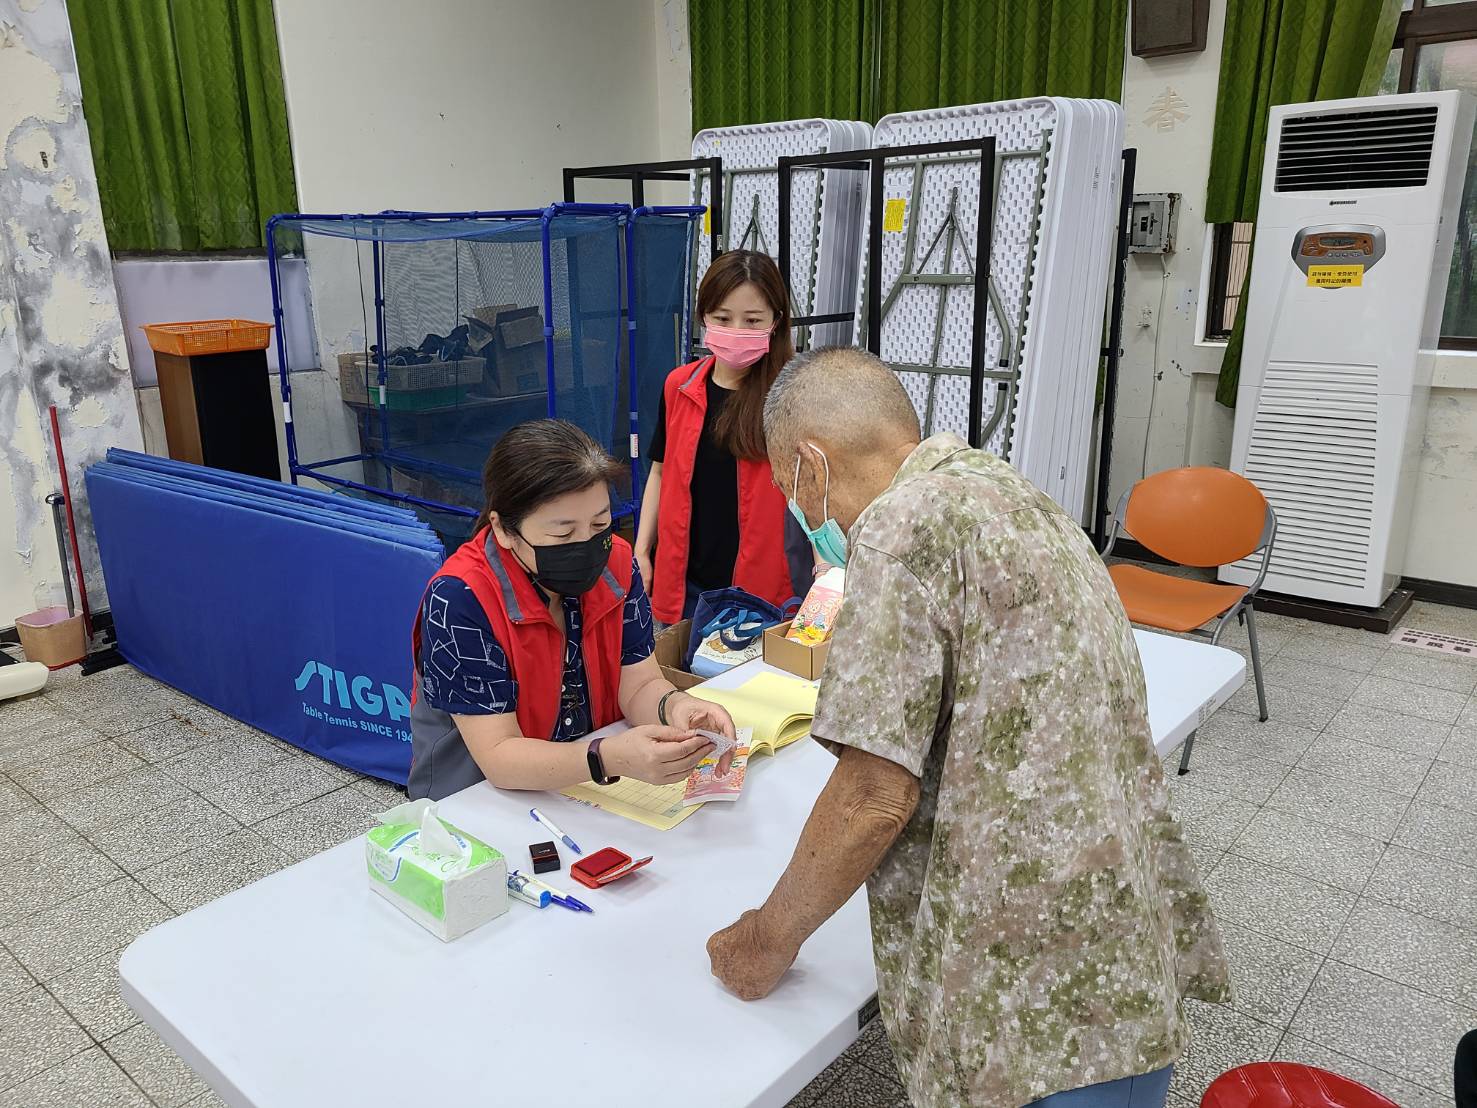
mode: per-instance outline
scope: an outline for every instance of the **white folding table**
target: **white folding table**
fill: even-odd
[[[1161,759],[1198,729],[1210,715],[1235,693],[1245,681],[1246,663],[1241,655],[1232,650],[1205,642],[1142,630],[1134,630],[1146,682],[1151,731],[1157,752]]]
[[[659,832],[549,794],[512,793],[480,783],[440,803],[444,818],[504,851],[513,866],[527,863],[527,844],[549,837],[527,814],[536,801],[588,852],[607,845],[656,860],[638,874],[596,892],[574,884],[565,869],[545,876],[595,908],[593,915],[512,902],[506,915],[445,945],[369,890],[361,838],[331,849],[150,930],[130,946],[120,962],[123,996],[232,1108],[322,1108],[327,1105],[452,1108],[530,1103],[623,1105],[784,1105],[855,1039],[876,989],[865,890],[860,891],[812,937],[775,993],[757,1004],[737,1001],[710,976],[705,940],[768,896],[835,761],[808,739],[752,764],[744,798],[735,805],[710,804],[671,831]],[[1245,680],[1241,656],[1223,648],[1137,631],[1148,687],[1151,723],[1160,755],[1186,736]],[[717,687],[737,685],[763,667],[755,663],[711,682]]]

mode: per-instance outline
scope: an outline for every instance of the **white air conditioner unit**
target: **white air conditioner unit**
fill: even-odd
[[[1477,101],[1463,92],[1445,91],[1318,102],[1271,108],[1250,280],[1231,466],[1258,486],[1276,510],[1279,525],[1265,588],[1272,592],[1368,607],[1380,606],[1401,577],[1416,468],[1424,427],[1431,366],[1418,352],[1437,343]],[[1249,561],[1222,568],[1222,581],[1249,585],[1258,568]]]

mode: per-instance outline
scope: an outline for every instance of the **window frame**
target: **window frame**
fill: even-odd
[[[1413,91],[1419,52],[1422,47],[1456,41],[1477,40],[1477,0],[1458,3],[1428,6],[1426,0],[1413,0],[1412,9],[1401,12],[1391,50],[1402,50],[1397,93],[1407,93]],[[1438,349],[1477,351],[1477,336],[1443,335],[1438,338]]]
[[[1227,286],[1231,267],[1233,246],[1238,245],[1235,240],[1237,222],[1209,224],[1210,260],[1206,286],[1207,295],[1205,316],[1200,338],[1203,342],[1222,344],[1228,342],[1233,329],[1221,330],[1216,324],[1225,318],[1226,301],[1232,296]],[[1249,266],[1242,277],[1242,288],[1235,293],[1238,299],[1245,291],[1245,284],[1250,275]],[[1255,231],[1252,223],[1245,243],[1249,248],[1254,241]]]
[[[1214,324],[1218,321],[1223,320],[1226,296],[1226,283],[1229,272],[1231,238],[1235,223],[1219,223],[1210,225],[1210,267],[1207,285],[1207,300],[1205,322],[1201,338],[1205,342],[1227,342],[1230,334],[1221,332]]]

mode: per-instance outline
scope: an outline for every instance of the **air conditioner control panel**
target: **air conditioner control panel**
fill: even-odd
[[[1296,233],[1292,246],[1292,258],[1306,275],[1313,266],[1358,266],[1365,270],[1372,268],[1385,254],[1385,235],[1382,229],[1373,225],[1339,224],[1304,227]]]

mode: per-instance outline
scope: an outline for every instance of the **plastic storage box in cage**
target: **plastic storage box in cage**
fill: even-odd
[[[1123,124],[1121,107],[1108,101],[1038,98],[888,115],[876,125],[873,142],[879,148],[992,137],[996,140],[986,336],[983,444],[1007,459],[1081,521],[1085,516],[1096,386],[1112,257]],[[882,280],[881,356],[899,372],[928,434],[947,429],[967,437],[974,294],[972,278],[980,261],[972,257],[980,182],[977,156],[940,154],[888,162],[884,171],[884,217],[880,274],[868,273],[864,235],[857,259],[864,276],[855,300],[859,331],[865,334],[866,281]]]
[[[464,538],[482,502],[481,470],[492,446],[509,427],[535,417],[556,416],[578,424],[618,459],[629,458],[638,390],[629,369],[638,334],[622,320],[638,282],[628,264],[634,213],[625,205],[557,204],[541,210],[447,214],[390,212],[377,215],[277,216],[270,225],[273,260],[288,234],[300,235],[310,270],[324,371],[335,374],[346,423],[352,424],[355,450],[332,449],[288,422],[288,445],[293,478],[310,477],[344,493],[409,503],[450,540]],[[657,331],[647,355],[662,361],[679,355],[673,335],[685,326],[684,290],[656,288],[647,280],[642,313]],[[676,209],[677,238],[651,233],[642,238],[643,270],[686,272],[692,210]],[[280,374],[285,408],[291,413],[292,379],[282,364]],[[633,484],[616,490],[622,510],[630,510],[637,491]],[[645,225],[665,226],[665,220],[646,212]]]
[[[702,130],[693,138],[693,158],[722,158],[724,216],[720,250],[752,249],[779,259],[778,158],[868,148],[872,128],[864,122],[812,119]],[[865,203],[865,174],[839,169],[800,169],[793,174],[791,254],[792,315],[825,315],[851,312],[856,288],[856,258]],[[796,341],[799,348],[852,342],[852,327],[845,322],[797,330]],[[694,289],[711,261],[711,243],[702,236],[695,252]],[[707,172],[694,173],[693,204],[706,208],[712,197]]]

